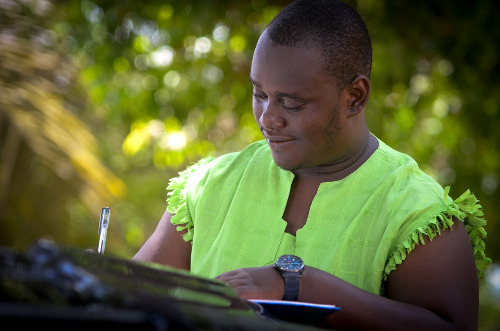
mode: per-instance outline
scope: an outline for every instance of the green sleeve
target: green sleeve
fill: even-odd
[[[170,179],[167,189],[168,192],[167,197],[167,202],[168,204],[167,209],[170,214],[173,215],[171,219],[171,223],[177,226],[177,231],[188,230],[183,236],[183,239],[188,242],[192,242],[194,231],[194,225],[193,220],[189,211],[187,200],[188,198],[188,183],[190,179],[197,171],[201,171],[208,163],[215,158],[209,157],[210,158],[205,158],[190,166],[183,171],[176,177]]]
[[[483,240],[486,236],[486,231],[484,228],[486,221],[477,198],[468,190],[457,199],[453,201],[449,196],[449,187],[446,186],[444,200],[446,205],[445,208],[436,219],[431,220],[427,225],[419,227],[406,238],[402,243],[398,245],[392,256],[389,258],[384,271],[383,279],[386,280],[389,273],[395,269],[418,244],[425,244],[424,236],[427,236],[431,241],[435,236],[440,234],[442,229],[452,228],[453,222],[454,215],[465,224],[473,250],[478,275],[481,279],[491,261],[485,254],[485,244]]]

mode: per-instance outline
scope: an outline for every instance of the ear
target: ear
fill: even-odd
[[[359,75],[346,87],[346,91],[348,96],[348,117],[353,116],[357,114],[363,110],[367,103],[370,95],[371,85],[369,79],[365,76]]]

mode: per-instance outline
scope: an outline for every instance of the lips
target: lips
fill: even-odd
[[[273,142],[277,143],[286,142],[293,140],[295,140],[293,137],[285,135],[274,134],[269,132],[268,130],[261,128],[261,130],[265,138],[268,142]]]
[[[266,139],[271,149],[277,152],[282,150],[285,148],[289,147],[295,140],[295,138],[289,136],[279,135],[273,135],[266,132],[263,132]]]
[[[288,142],[294,140],[292,137],[280,136],[275,136],[267,135],[265,136],[268,142],[279,143]]]

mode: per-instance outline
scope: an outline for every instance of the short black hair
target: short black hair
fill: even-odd
[[[318,46],[325,61],[325,69],[336,79],[338,88],[342,89],[349,84],[360,74],[370,78],[372,62],[372,49],[370,36],[362,18],[352,7],[339,0],[296,0],[284,8],[269,24],[266,30],[269,37],[275,44],[296,47],[304,47],[311,46],[310,42],[314,42]]]

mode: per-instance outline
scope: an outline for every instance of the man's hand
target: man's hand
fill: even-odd
[[[273,265],[253,268],[245,268],[233,270],[220,275],[215,278],[225,282],[233,288],[238,296],[245,299],[258,299],[281,300],[283,297],[284,289],[284,285],[282,277],[279,272],[275,269]]]

